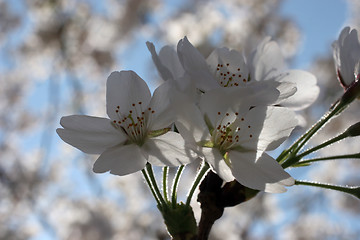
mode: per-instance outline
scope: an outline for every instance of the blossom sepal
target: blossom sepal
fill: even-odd
[[[356,81],[348,87],[343,95],[340,100],[340,104],[344,107],[345,107],[355,100],[355,99],[360,97],[360,81]]]
[[[167,205],[163,206],[158,206],[158,208],[162,214],[165,224],[169,233],[172,237],[172,239],[177,240],[191,240],[196,239],[197,235],[197,226],[193,211],[191,207],[181,202],[176,204],[175,207]]]
[[[148,133],[148,137],[157,137],[162,135],[168,132],[169,130],[170,132],[170,128],[165,128],[163,129],[156,130],[150,131]]]

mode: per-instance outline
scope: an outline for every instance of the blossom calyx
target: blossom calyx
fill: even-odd
[[[360,122],[356,123],[349,127],[345,132],[345,133],[348,137],[352,137],[359,136],[360,134]]]

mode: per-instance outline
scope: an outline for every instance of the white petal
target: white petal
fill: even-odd
[[[204,57],[201,54],[188,40],[186,37],[179,41],[177,48],[177,52],[181,63],[186,73],[190,75],[195,82],[197,87],[202,90],[205,91],[219,87],[218,83],[210,72]]]
[[[275,102],[279,95],[279,91],[274,87],[263,87],[268,84],[264,82],[264,84],[256,84],[249,86],[245,88],[218,88],[207,92],[201,97],[199,105],[202,112],[208,116],[214,126],[217,122],[219,117],[218,112],[222,115],[228,111],[233,112],[242,112],[247,111],[251,107],[256,106],[269,105]]]
[[[248,187],[259,190],[272,193],[279,193],[287,191],[284,186],[290,186],[294,184],[294,179],[286,172],[282,168],[275,159],[264,153],[259,159],[255,159],[257,153],[251,152],[244,153],[235,151],[230,151],[229,155],[232,165],[232,172],[238,182]]]
[[[339,36],[338,40],[333,43],[333,54],[335,62],[336,71],[341,78],[341,84],[345,89],[349,87],[354,80],[355,82],[355,78],[359,73],[360,51],[360,45],[358,37],[357,29],[350,29],[350,27],[345,27],[341,32]]]
[[[159,59],[160,57],[162,63],[169,69],[172,74],[174,79],[175,79],[179,78],[183,76],[185,71],[181,64],[177,54],[175,50],[171,47],[170,46],[166,46],[162,48],[159,53]]]
[[[284,82],[288,82],[296,84],[297,90],[295,94],[290,97],[285,99],[286,100],[281,101],[281,105],[290,108],[294,110],[300,110],[305,108],[312,104],[317,98],[319,94],[319,88],[316,84],[317,82],[316,77],[312,74],[308,72],[299,70],[292,70],[283,74],[279,81]]]
[[[109,171],[113,174],[122,176],[142,170],[145,166],[147,162],[139,147],[135,144],[126,145],[122,146],[114,147],[108,150],[101,154],[94,164],[93,169],[94,173],[103,173]]]
[[[107,81],[106,92],[106,101],[107,113],[111,120],[119,120],[119,116],[116,112],[118,106],[120,107],[119,111],[124,115],[128,115],[130,110],[134,110],[133,103],[138,107],[138,103],[141,103],[141,106],[145,108],[147,107],[151,98],[151,94],[149,89],[147,85],[143,79],[138,76],[135,72],[131,71],[123,71],[119,72],[112,72]]]
[[[150,42],[146,42],[147,47],[151,54],[152,55],[152,59],[155,65],[163,80],[167,80],[172,79],[174,78],[170,70],[167,66],[164,65],[164,64],[157,54],[155,48],[154,44]]]
[[[210,134],[207,126],[204,120],[204,118],[197,106],[192,102],[188,98],[188,97],[178,92],[173,99],[173,105],[176,110],[176,120],[175,124],[180,133],[184,138],[187,142],[195,144],[197,142],[210,139]]]
[[[243,124],[239,125],[241,130],[238,132],[240,138],[238,144],[243,147],[249,149],[256,150],[260,152],[267,150],[272,150],[279,146],[290,134],[297,124],[294,112],[289,110],[285,108],[275,107],[258,107],[252,108],[249,112],[244,118]]]
[[[235,179],[230,168],[226,163],[219,151],[218,149],[214,148],[203,148],[202,152],[205,158],[205,161],[209,163],[214,171],[226,182],[229,182]]]
[[[279,82],[271,80],[266,81],[264,82],[273,82],[278,83],[278,86],[276,88],[279,90],[280,94],[277,101],[275,105],[279,104],[285,100],[286,100],[294,95],[297,91],[296,83],[288,82]]]
[[[156,89],[150,102],[149,107],[154,111],[149,118],[149,126],[150,130],[157,130],[169,127],[174,121],[175,120],[175,116],[172,107],[170,103],[170,97],[174,90],[173,91],[171,85],[169,82],[165,82]]]
[[[266,146],[266,150],[273,150],[277,148],[284,140],[288,138],[294,128],[297,126],[298,122],[294,112],[285,108],[277,107],[268,107],[266,113],[266,118],[264,122],[263,127],[259,137],[258,149],[264,149]]]
[[[341,36],[343,41],[341,46],[340,47],[340,53],[339,51],[340,59],[340,71],[344,81],[347,86],[349,86],[355,79],[354,75],[355,67],[358,63],[360,59],[360,46],[358,38],[358,34],[356,29],[352,29],[350,32],[346,32],[350,30],[350,29],[347,30],[343,29],[346,30],[341,33],[345,36]]]
[[[74,115],[70,116],[62,117],[60,123],[65,129],[60,128],[56,129],[58,134],[62,140],[86,153],[93,154],[99,154],[106,150],[106,149],[116,145],[121,144],[127,140],[126,135],[113,127],[110,120],[105,118],[101,118],[81,115]]]
[[[180,134],[173,132],[169,132],[165,134],[154,138],[148,139],[145,143],[141,148],[148,156],[148,162],[154,165],[159,166],[168,166],[173,167],[187,164],[196,159],[197,157],[190,149],[186,148],[184,139],[182,138]]]
[[[271,41],[270,37],[267,37],[259,44],[252,57],[250,61],[252,68],[251,74],[252,78],[258,81],[271,79],[272,78],[280,73],[284,66],[284,62],[282,54],[280,49],[277,43],[273,41]]]
[[[249,73],[248,67],[246,66],[243,55],[238,52],[234,50],[230,50],[227,48],[217,48],[212,52],[206,60],[209,66],[210,71],[216,78],[220,86],[230,87],[234,85],[231,83],[237,83],[241,86],[247,84]],[[243,81],[245,78],[245,82]]]

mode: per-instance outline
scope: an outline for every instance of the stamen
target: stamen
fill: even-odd
[[[147,132],[147,128],[152,119],[151,115],[156,112],[150,107],[144,111],[142,107],[142,102],[140,101],[136,103],[131,103],[131,108],[126,115],[120,112],[120,106],[117,106],[115,110],[118,120],[112,120],[116,128],[121,129],[127,134],[132,141],[138,144],[142,144],[144,139]]]

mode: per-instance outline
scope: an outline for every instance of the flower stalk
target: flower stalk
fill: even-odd
[[[203,178],[205,174],[210,168],[209,164],[207,162],[203,162],[201,167],[189,192],[186,202],[186,206],[190,206],[190,203],[193,195],[196,189],[200,182]]]
[[[164,198],[161,193],[158,186],[153,172],[152,165],[149,163],[146,164],[146,169],[153,187],[156,194],[159,199],[160,203],[161,203],[160,205],[166,206],[167,204],[167,203],[164,199]]]
[[[359,199],[360,199],[360,186],[346,186],[336,185],[314,182],[300,180],[296,180],[295,183],[295,185],[301,185],[317,187],[334,190],[342,192],[347,193]]]
[[[359,159],[360,157],[360,153],[355,153],[357,154],[349,154],[333,156],[325,157],[316,158],[300,161],[297,164],[293,165],[293,167],[304,166],[308,165],[314,162],[323,161],[333,160],[346,159]]]
[[[314,135],[334,117],[338,115],[348,107],[350,102],[346,101],[340,101],[342,100],[336,102],[334,106],[316,123],[304,134],[296,141],[286,150],[281,153],[277,159],[277,161],[281,164],[284,169],[294,165],[303,157],[315,151],[320,149],[333,143],[349,136],[349,131],[346,131],[338,136],[303,153],[299,155],[296,155]]]
[[[175,208],[175,207],[177,203],[177,190],[180,178],[185,167],[184,165],[183,165],[179,167],[177,171],[173,182],[172,191],[172,202],[171,200],[173,208]]]
[[[169,234],[173,240],[196,240],[197,236],[197,226],[195,218],[191,206],[187,205],[183,203],[177,203],[176,194],[179,181],[182,171],[183,173],[184,165],[180,166],[174,179],[172,195],[172,202],[169,201],[167,195],[168,171],[168,167],[163,167],[163,174],[162,178],[163,184],[163,196],[161,193],[156,181],[152,166],[150,163],[146,163],[146,168],[142,170],[143,175],[157,203],[157,206],[162,215]]]
[[[152,183],[150,180],[150,179],[146,171],[145,170],[144,168],[142,171],[141,171],[143,175],[150,190],[153,195],[153,196],[157,203],[157,205],[161,205],[161,203],[156,193]]]
[[[169,202],[168,197],[168,174],[169,168],[170,167],[167,166],[163,167],[163,191],[164,197],[166,202]]]

